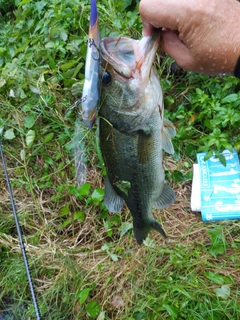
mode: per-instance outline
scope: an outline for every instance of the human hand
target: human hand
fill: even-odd
[[[150,35],[154,27],[159,28],[163,28],[160,49],[170,55],[183,69],[209,74],[233,74],[236,63],[240,55],[240,3],[236,0],[141,0],[140,5],[140,12],[143,24],[143,35]]]

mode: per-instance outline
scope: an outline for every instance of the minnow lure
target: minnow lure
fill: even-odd
[[[91,0],[90,22],[89,33],[89,37],[87,50],[85,70],[85,79],[83,88],[82,99],[82,117],[85,124],[87,128],[91,129],[96,117],[99,95],[99,56],[100,34],[98,20],[98,13],[96,4],[96,0]]]

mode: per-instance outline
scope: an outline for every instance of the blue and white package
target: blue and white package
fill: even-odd
[[[201,207],[202,219],[203,221],[226,220],[240,219],[240,167],[238,155],[235,149],[233,149],[233,153],[227,150],[222,153],[226,160],[226,166],[223,165],[218,158],[212,157],[206,161],[204,161],[205,153],[198,153],[197,158],[200,171],[201,199]]]

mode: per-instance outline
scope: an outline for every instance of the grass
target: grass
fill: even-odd
[[[153,231],[144,246],[139,247],[133,237],[131,216],[126,207],[120,215],[110,215],[103,204],[103,194],[105,169],[97,150],[95,129],[85,135],[88,160],[88,170],[87,183],[79,189],[76,185],[75,172],[72,151],[72,141],[77,113],[76,109],[67,112],[67,108],[81,95],[88,24],[89,7],[87,1],[42,1],[38,1],[38,7],[31,1],[21,5],[18,0],[12,3],[18,6],[14,14],[6,14],[6,5],[1,7],[0,62],[0,131],[3,135],[4,150],[30,266],[41,313],[44,319],[136,319],[213,319],[240,319],[239,275],[240,265],[239,250],[240,246],[239,221],[232,221],[207,224],[202,222],[199,213],[193,213],[190,208],[192,167],[198,147],[209,147],[208,141],[201,140],[219,128],[231,146],[237,147],[239,142],[239,130],[234,119],[222,127],[215,123],[212,128],[201,118],[220,121],[222,116],[217,116],[218,101],[224,101],[232,111],[239,108],[236,96],[228,97],[232,93],[239,94],[239,82],[231,77],[220,79],[186,73],[178,75],[170,72],[171,61],[166,57],[158,56],[158,66],[165,92],[166,114],[178,128],[178,134],[174,141],[176,153],[173,157],[165,156],[164,161],[167,179],[176,193],[177,202],[169,208],[154,213],[161,222],[168,236],[166,241]],[[0,317],[7,309],[14,319],[35,319],[33,308],[4,176],[0,169]],[[99,8],[101,19],[102,36],[123,34],[140,38],[141,25],[137,17],[136,1],[123,1],[122,6],[106,0]],[[121,19],[121,10],[126,10],[126,22]],[[209,105],[214,105],[213,114],[207,114]],[[30,42],[21,40],[23,33]],[[32,39],[28,28],[37,37]],[[44,20],[44,25],[37,26]],[[196,93],[196,88],[203,91]],[[9,52],[4,50],[7,45]]]

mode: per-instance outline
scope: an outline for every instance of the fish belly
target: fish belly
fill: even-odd
[[[101,148],[107,171],[108,180],[116,194],[123,198],[132,214],[135,222],[139,225],[143,225],[154,219],[152,212],[152,207],[154,203],[159,197],[162,191],[164,183],[164,173],[162,163],[162,152],[161,129],[162,121],[159,112],[156,110],[145,125],[136,131],[126,132],[122,132],[114,127],[105,119],[100,119],[100,140]]]

